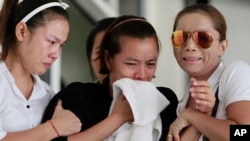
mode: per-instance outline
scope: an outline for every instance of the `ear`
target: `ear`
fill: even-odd
[[[110,57],[108,51],[105,51],[104,53],[105,63],[109,71],[110,71],[111,65],[110,61]]]
[[[221,44],[220,49],[220,54],[218,55],[222,56],[223,56],[223,55],[225,52],[228,46],[228,40],[224,40],[219,44]]]
[[[23,41],[27,31],[28,31],[27,25],[23,22],[19,22],[16,26],[15,32],[17,39],[17,40],[22,41]]]

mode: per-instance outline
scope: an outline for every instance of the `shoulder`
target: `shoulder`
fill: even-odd
[[[241,60],[239,60],[231,62],[226,68],[225,67],[224,74],[233,74],[231,73],[237,74],[235,73],[242,74],[240,73],[246,74],[244,73],[249,74],[250,70],[250,65],[247,63]]]
[[[171,102],[176,102],[177,104],[178,100],[178,99],[176,95],[172,89],[165,87],[157,87],[158,90]]]
[[[100,85],[95,83],[87,83],[77,82],[73,82],[69,84],[56,94],[55,95],[48,104],[44,114],[43,119],[42,121],[44,122],[52,117],[53,113],[59,99],[62,101],[63,108],[71,110],[73,112],[83,109],[83,104],[86,105],[87,105],[95,100],[96,97],[98,97]]]
[[[68,101],[72,100],[76,101],[81,100],[88,96],[93,96],[98,93],[94,91],[97,91],[99,87],[99,85],[98,84],[92,83],[73,82],[72,82],[66,86],[58,92],[55,94],[50,103],[56,103],[60,98],[63,101]]]
[[[87,83],[77,82],[73,82],[69,84],[65,87],[59,92],[58,93],[57,95],[68,95],[68,94],[72,95],[77,94],[81,94],[81,95],[85,93],[91,92],[94,93],[94,91],[99,90],[99,89],[101,86],[100,84],[92,83]]]
[[[40,82],[45,89],[47,93],[51,93],[49,94],[53,95],[56,93],[54,91],[49,84],[42,80]]]
[[[35,82],[33,88],[34,93],[35,95],[38,94],[41,96],[51,97],[49,98],[51,99],[55,94],[55,93],[51,86],[46,82],[40,78],[37,74],[33,74],[32,76]]]
[[[243,70],[250,71],[250,65],[247,63],[241,60],[238,60],[234,61],[227,66],[226,69],[227,70],[238,70],[242,71]]]
[[[84,89],[82,88],[87,89],[88,88],[89,89],[96,88],[94,87],[99,87],[100,85],[101,84],[93,83],[87,83],[77,82],[73,82],[69,84],[63,89]]]
[[[221,77],[219,84],[219,99],[221,99],[225,101],[223,102],[227,105],[233,102],[237,101],[250,99],[249,93],[250,91],[250,65],[243,61],[238,60],[229,64],[225,69]]]
[[[237,81],[238,80],[243,80],[247,79],[246,80],[250,78],[250,65],[247,63],[243,61],[239,60],[235,61],[234,61],[227,66],[224,71],[222,75],[222,79],[223,78],[227,80],[229,80],[229,79]]]

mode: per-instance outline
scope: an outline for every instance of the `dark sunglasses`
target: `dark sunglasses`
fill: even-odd
[[[171,36],[173,46],[176,48],[180,48],[183,47],[183,46],[190,37],[191,35],[192,37],[192,38],[195,43],[195,44],[204,49],[206,49],[210,47],[213,41],[213,38],[211,33],[202,31],[190,32],[179,30],[178,31],[174,31],[172,34],[172,38]]]

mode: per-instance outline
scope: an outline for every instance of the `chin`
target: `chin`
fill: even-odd
[[[36,72],[37,75],[42,75],[46,73],[47,71],[48,70],[44,70],[42,71]]]

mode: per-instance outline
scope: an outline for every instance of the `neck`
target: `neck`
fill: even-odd
[[[20,91],[24,96],[27,100],[29,98],[31,94],[33,89],[33,85],[34,83],[33,78],[31,74],[31,73],[24,69],[24,67],[22,65],[21,61],[18,60],[17,57],[15,57],[8,55],[4,62],[5,62],[6,65],[9,71],[13,77],[14,80],[16,85]]]

